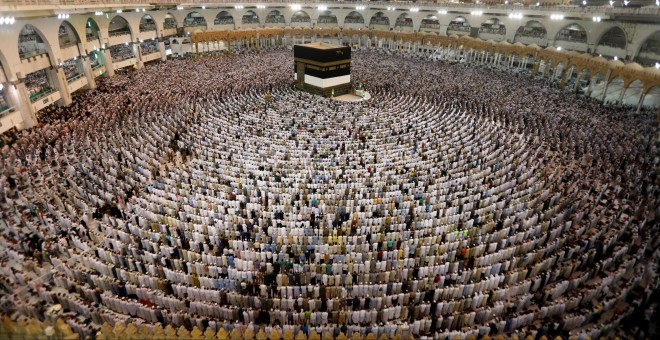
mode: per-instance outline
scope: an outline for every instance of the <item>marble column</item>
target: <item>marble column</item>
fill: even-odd
[[[142,58],[141,47],[139,42],[133,42],[135,43],[131,43],[131,48],[136,59],[135,68],[137,69],[141,69],[144,65]]]
[[[86,78],[87,80],[87,89],[92,89],[96,88],[95,78],[94,77],[92,67],[89,59],[89,55],[85,55],[78,60],[79,65],[78,66]]]
[[[36,126],[38,123],[37,119],[25,85],[22,79],[11,83],[13,85],[8,85],[6,91],[6,92],[11,103],[20,111],[22,122],[16,126],[20,130],[30,128]]]
[[[163,37],[158,37],[158,41],[160,54],[161,60],[164,61],[168,58],[167,57],[164,39]]]
[[[109,78],[110,77],[114,76],[115,73],[113,65],[112,58],[110,51],[108,48],[102,50],[102,53],[97,54],[102,57],[101,58],[101,62],[106,66],[106,74]]]
[[[71,104],[72,100],[71,95],[65,75],[62,66],[54,66],[47,70],[48,74],[49,80],[52,86],[55,90],[59,91],[60,95],[61,105],[64,106]]]

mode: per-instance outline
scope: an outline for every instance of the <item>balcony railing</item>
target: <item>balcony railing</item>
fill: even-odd
[[[123,56],[119,56],[115,58],[115,57],[112,58],[112,62],[117,63],[115,62],[120,62],[128,59],[135,58],[137,58],[133,55],[125,55]]]
[[[15,107],[2,106],[4,107],[0,107],[0,119],[14,112],[15,112]]]
[[[73,75],[72,76],[67,78],[67,83],[70,83],[82,77],[82,74],[78,73],[77,73]]]
[[[30,96],[30,101],[33,103],[40,99],[49,95],[55,92],[55,89],[49,88],[33,94],[31,95]]]
[[[32,57],[33,57],[46,54],[48,53],[44,50],[33,50],[29,51],[19,52],[19,58],[22,60]]]
[[[112,37],[114,37],[124,35],[130,35],[130,31],[117,31],[113,32],[109,32],[109,36]]]

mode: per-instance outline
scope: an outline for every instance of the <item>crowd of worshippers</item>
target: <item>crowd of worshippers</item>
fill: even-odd
[[[0,307],[13,317],[61,317],[81,336],[93,336],[103,323],[141,323],[230,330],[323,332],[394,337],[396,333],[441,339],[502,334],[596,337],[632,333],[624,327],[657,287],[658,237],[657,227],[658,187],[653,163],[655,127],[651,111],[634,114],[635,108],[607,106],[566,93],[531,78],[490,69],[434,62],[416,55],[388,55],[373,51],[354,52],[351,78],[364,85],[374,98],[366,103],[343,103],[292,90],[291,51],[260,51],[209,60],[172,60],[100,81],[98,88],[76,97],[72,106],[49,110],[37,128],[16,132],[2,147],[0,180],[2,292]],[[265,91],[272,90],[273,102],[264,101]],[[58,313],[49,308],[57,303],[63,307]]]
[[[127,44],[117,44],[109,47],[110,53],[113,61],[116,62],[122,61],[130,58],[134,58],[135,56],[132,46],[130,46]]]

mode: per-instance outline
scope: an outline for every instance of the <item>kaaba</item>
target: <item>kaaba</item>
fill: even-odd
[[[297,88],[308,92],[325,96],[336,96],[351,93],[350,63],[351,65],[351,51],[350,47],[341,46],[324,43],[310,43],[302,45],[294,45],[294,68]]]

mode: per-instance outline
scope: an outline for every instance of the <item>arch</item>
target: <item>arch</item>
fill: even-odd
[[[370,18],[369,27],[369,28],[373,29],[375,25],[376,26],[386,26],[389,30],[390,22],[389,17],[387,16],[382,12],[377,12]]]
[[[361,13],[360,13],[356,11],[351,11],[351,12],[347,14],[344,20],[344,24],[362,24],[362,26],[365,22],[364,18]]]
[[[48,53],[46,40],[43,34],[35,27],[29,24],[25,24],[22,28],[18,37],[18,43],[19,55],[20,59],[24,59],[29,57]]]
[[[191,28],[191,32],[192,31],[196,29],[204,28],[201,30],[205,30],[208,26],[206,20],[203,15],[195,11],[193,11],[188,14],[185,18],[183,24],[184,28]]]
[[[406,12],[402,12],[397,18],[395,24],[395,30],[408,30],[408,28],[412,29],[413,25],[413,21],[409,14]]]
[[[587,43],[588,39],[588,35],[586,30],[580,25],[576,23],[572,23],[565,26],[557,32],[555,39],[557,41],[565,41],[581,43]]]
[[[146,14],[140,19],[139,28],[139,32],[145,32],[156,31],[157,29],[156,23],[151,15],[147,14]]]
[[[524,26],[520,26],[517,30],[514,38],[514,42],[518,42],[522,40],[538,40],[545,40],[547,37],[547,30],[545,26],[541,22],[534,20],[529,20]]]
[[[111,20],[108,28],[108,32],[110,37],[123,35],[127,34],[131,35],[132,33],[129,23],[126,19],[119,15],[115,15]]]
[[[616,26],[609,29],[601,35],[595,48],[595,53],[602,56],[611,57],[616,57],[624,59],[627,59],[627,51],[626,53],[627,41],[626,34],[624,30],[618,26]]]
[[[644,91],[644,84],[639,80],[634,80],[623,90],[624,92],[621,104],[626,105],[637,105]]]
[[[437,16],[435,15],[430,14],[421,20],[420,30],[436,30],[440,29],[440,23]]]
[[[308,13],[302,10],[300,10],[292,14],[291,21],[293,23],[311,23],[311,19]]]
[[[233,16],[228,12],[226,11],[221,11],[215,16],[214,21],[214,25],[234,25],[235,23]]]
[[[495,18],[491,18],[481,24],[479,30],[479,34],[485,33],[486,34],[506,35],[506,28],[503,23],[499,19]]]
[[[259,24],[259,17],[256,12],[255,12],[251,10],[247,10],[242,17],[241,22],[243,24]]]
[[[587,92],[587,95],[594,98],[600,99],[607,83],[607,76],[605,72],[601,71],[593,71],[589,70],[590,74],[589,84]]]
[[[656,63],[660,61],[660,30],[648,36],[641,45],[639,50],[635,57],[635,61],[641,65],[646,66],[650,66],[655,67]]]
[[[271,10],[267,15],[265,19],[265,23],[270,24],[268,23],[279,24],[285,24],[285,18],[281,13],[279,10]]]
[[[327,10],[320,13],[318,18],[317,23],[320,26],[327,27],[329,26],[336,27],[338,24],[337,16],[331,11]]]
[[[449,22],[446,34],[448,35],[453,34],[462,35],[469,34],[471,30],[471,26],[469,22],[465,17],[461,16],[457,16]]]
[[[660,108],[660,85],[657,85],[648,90],[645,96],[644,101],[642,104],[643,106],[648,107]]]
[[[165,29],[174,29],[178,28],[178,22],[175,16],[168,12],[165,16],[164,18],[163,27]]]
[[[625,91],[625,80],[621,76],[617,76],[609,82],[607,87],[607,91],[604,98],[604,103],[612,103],[617,102],[622,91]]]
[[[90,17],[90,18],[87,19],[85,26],[85,31],[86,41],[89,42],[100,39],[100,29],[98,25],[94,19]]]
[[[600,38],[597,45],[614,47],[615,48],[626,49],[627,43],[627,37],[625,32],[620,26],[615,26],[606,31]]]
[[[59,45],[60,49],[62,49],[76,44],[80,42],[80,38],[77,32],[73,26],[69,22],[65,20],[60,25],[58,31],[58,37]]]

